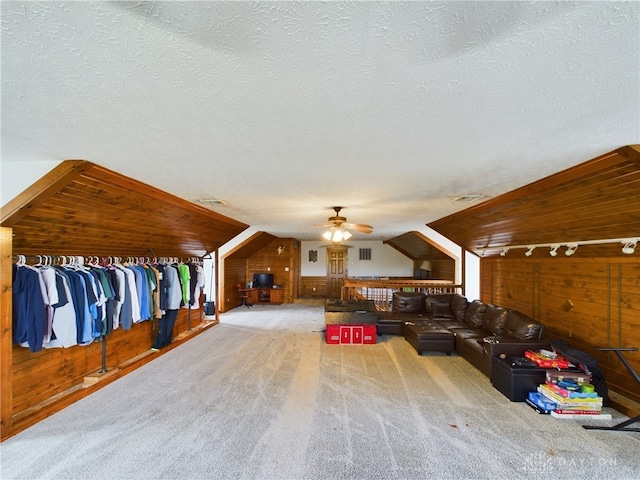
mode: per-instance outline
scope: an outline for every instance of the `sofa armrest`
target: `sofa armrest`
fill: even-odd
[[[526,350],[533,350],[548,349],[550,344],[546,341],[537,339],[525,340],[509,337],[494,336],[496,337],[488,337],[484,342],[484,354],[490,358],[500,355],[504,355],[514,357],[523,357]]]

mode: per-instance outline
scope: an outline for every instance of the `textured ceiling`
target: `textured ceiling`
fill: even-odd
[[[451,200],[463,194],[498,195],[624,145],[640,143],[640,4],[636,2],[154,2],[2,2],[2,162],[85,159],[187,199],[216,198],[228,203],[211,209],[276,236],[318,240],[319,231],[305,228],[326,221],[334,204],[347,207],[341,212],[351,222],[373,224],[374,235],[355,234],[355,239],[390,239],[471,205]]]

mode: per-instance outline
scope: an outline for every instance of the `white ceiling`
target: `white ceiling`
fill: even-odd
[[[334,204],[347,207],[341,212],[351,222],[373,224],[372,236],[355,235],[356,239],[389,239],[471,205],[451,199],[464,194],[498,195],[627,144],[640,143],[640,3],[636,2],[221,2],[2,2],[2,163],[83,158],[190,200],[217,198],[229,203],[211,209],[277,236],[318,240],[320,231],[304,228],[326,221]]]

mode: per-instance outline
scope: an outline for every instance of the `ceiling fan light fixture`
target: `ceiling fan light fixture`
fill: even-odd
[[[351,233],[339,227],[332,227],[331,229],[326,231],[322,236],[327,240],[335,244],[345,241],[352,237]]]

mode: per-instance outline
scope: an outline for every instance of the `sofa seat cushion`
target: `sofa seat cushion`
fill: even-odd
[[[467,328],[470,326],[466,322],[453,319],[436,319],[437,323],[445,328],[449,330],[456,329]]]
[[[508,312],[505,308],[489,304],[486,308],[483,319],[482,326],[483,329],[489,332],[493,335],[502,335],[505,327]]]
[[[464,338],[456,337],[456,342],[461,342],[459,343],[464,344],[464,348],[468,351],[472,351],[473,355],[477,355],[481,357],[484,355],[484,341],[480,338]]]
[[[485,304],[479,300],[473,300],[468,306],[464,318],[465,322],[472,326],[477,327],[481,327],[485,312],[486,308],[486,304]]]
[[[505,326],[503,332],[503,336],[512,337],[523,340],[538,339],[542,338],[543,334],[543,325],[533,320],[533,319],[522,313],[514,310],[509,310],[507,316]]]
[[[413,313],[424,313],[424,300],[426,296],[424,293],[418,292],[405,292],[397,291],[393,293],[392,306],[392,312]]]
[[[456,336],[462,339],[472,339],[470,338],[478,339],[482,341],[487,335],[486,331],[480,328],[474,327],[467,327],[465,328],[458,328],[449,330]]]

